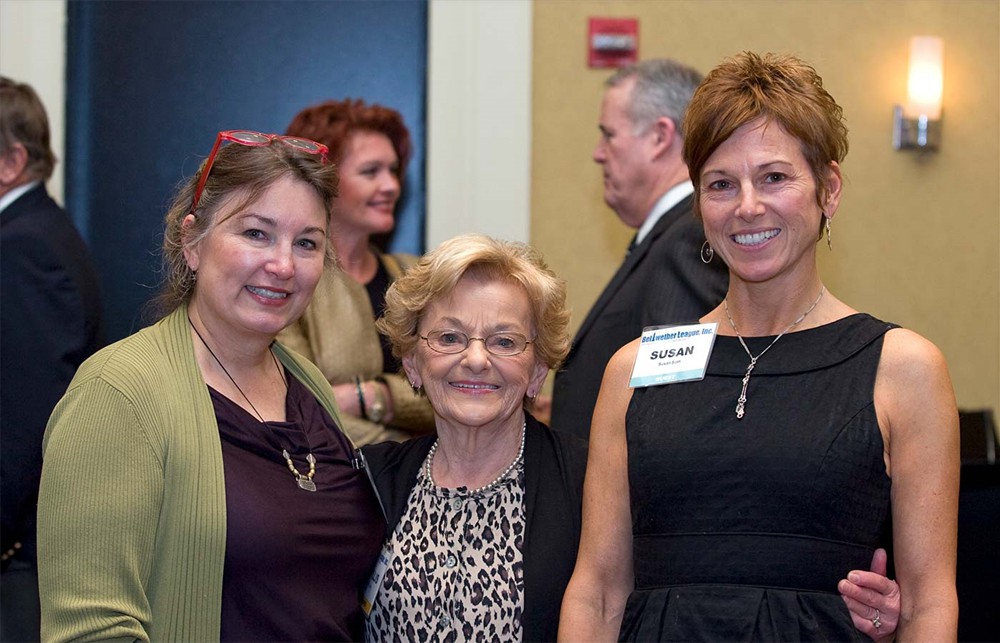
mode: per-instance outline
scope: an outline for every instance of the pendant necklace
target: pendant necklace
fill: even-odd
[[[742,390],[736,406],[736,419],[742,419],[745,413],[745,408],[747,389],[751,374],[758,360],[786,333],[801,322],[815,309],[825,292],[825,286],[822,286],[818,297],[805,312],[789,325],[762,351],[756,356],[752,355],[746,343],[740,334],[729,311],[727,300],[722,301],[729,322],[737,336],[740,343],[749,357],[750,361],[745,375],[742,380]]]
[[[289,469],[295,478],[299,488],[307,491],[316,492],[316,486],[313,480],[316,468],[316,459],[310,450],[306,458],[309,465],[309,471],[305,474],[300,473],[295,466],[287,450],[283,449],[282,455]],[[210,354],[226,375],[240,394],[249,405],[262,424],[270,429],[270,427],[248,397],[243,391],[193,323],[188,315],[189,324]],[[287,391],[287,386],[280,366],[273,352],[269,348],[269,352]]]

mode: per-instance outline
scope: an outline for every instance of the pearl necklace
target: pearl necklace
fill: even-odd
[[[753,356],[744,340],[740,334],[729,311],[727,300],[724,299],[723,304],[728,320],[750,360],[746,373],[742,381],[742,390],[736,406],[736,418],[741,420],[745,413],[745,408],[747,389],[751,374],[758,360],[786,333],[792,328],[800,323],[815,309],[825,292],[825,286],[822,286],[817,298],[805,312],[789,325],[761,352],[757,356]]]
[[[306,458],[307,462],[310,466],[308,474],[301,474],[295,466],[287,450],[282,449],[282,454],[287,466],[295,478],[299,488],[308,491],[315,492],[317,488],[313,480],[316,468],[316,459],[310,450]],[[270,425],[266,422],[248,397],[243,391],[201,334],[188,315],[189,324],[210,354],[251,408],[261,423],[270,429]],[[273,352],[269,348],[269,352],[287,391],[287,385],[283,373]]]
[[[478,488],[469,491],[468,493],[472,494],[489,491],[500,483],[515,467],[522,460],[525,446],[526,423],[523,420],[521,437],[519,449],[517,455],[504,471],[491,482]],[[435,484],[433,480],[432,471],[432,464],[439,442],[439,438],[437,438],[428,453],[424,466],[425,470],[425,477],[432,486]]]

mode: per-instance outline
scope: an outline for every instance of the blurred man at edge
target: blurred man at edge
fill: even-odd
[[[39,640],[39,609],[35,545],[36,505],[42,458],[42,436],[51,411],[65,391],[78,366],[102,344],[100,302],[97,276],[85,244],[67,214],[48,194],[44,182],[51,176],[55,163],[45,109],[31,86],[0,76],[0,302],[0,474],[2,526],[0,636],[1,641]]]

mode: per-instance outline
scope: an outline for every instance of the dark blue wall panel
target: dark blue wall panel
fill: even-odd
[[[161,278],[158,252],[162,231],[162,218],[176,185],[195,170],[211,148],[217,130],[250,129],[281,133],[300,108],[331,98],[358,97],[400,110],[414,138],[415,152],[408,174],[391,249],[416,253],[423,251],[427,0],[282,1],[232,1],[70,2],[68,27],[66,203],[92,247],[102,279],[110,340],[122,337],[144,325],[140,309],[156,292]]]

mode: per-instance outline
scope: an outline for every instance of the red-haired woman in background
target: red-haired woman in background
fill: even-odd
[[[391,108],[349,99],[341,101],[327,101],[300,111],[289,125],[286,135],[306,137],[326,145],[339,172],[339,195],[334,199],[330,238],[340,269],[328,269],[317,288],[312,303],[299,321],[282,332],[281,341],[316,363],[331,385],[342,416],[345,430],[357,445],[404,438],[433,429],[433,415],[426,399],[415,394],[400,373],[400,365],[387,341],[375,331],[374,320],[383,313],[386,289],[415,258],[410,255],[382,253],[371,241],[372,236],[390,233],[396,224],[394,214],[412,148],[410,136],[400,114]]]

